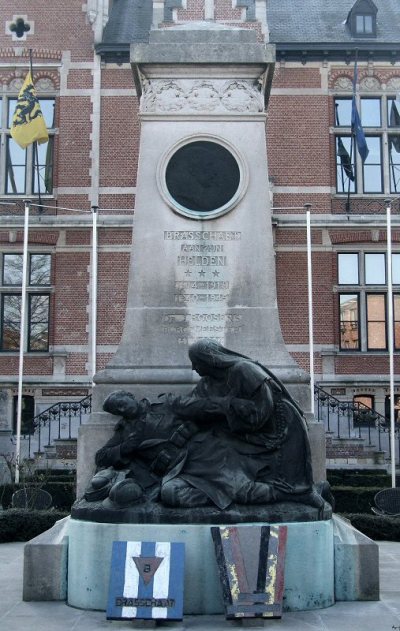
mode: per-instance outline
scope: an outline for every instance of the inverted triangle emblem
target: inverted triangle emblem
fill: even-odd
[[[155,574],[163,560],[163,557],[132,557],[132,558],[143,581],[145,585],[149,584],[153,578]]]

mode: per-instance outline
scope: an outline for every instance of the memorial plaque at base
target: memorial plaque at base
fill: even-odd
[[[121,619],[134,620],[138,619],[147,620],[165,619],[172,620],[182,620],[183,614],[184,543],[157,542],[113,541],[109,593],[107,609],[107,619],[112,620]]]
[[[237,527],[213,527],[211,530],[214,542],[227,619],[260,618],[281,618],[284,587],[284,570],[287,530],[287,526],[239,526]]]

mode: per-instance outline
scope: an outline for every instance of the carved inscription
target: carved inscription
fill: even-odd
[[[177,264],[186,266],[190,265],[195,266],[208,266],[212,265],[217,266],[226,266],[226,256],[178,256]]]
[[[195,230],[191,231],[164,231],[164,242],[175,242],[176,268],[176,275],[174,283],[174,303],[179,309],[186,308],[183,312],[165,314],[162,319],[162,333],[169,335],[176,335],[178,343],[185,344],[202,337],[208,337],[222,342],[226,333],[240,333],[243,326],[242,315],[227,313],[231,288],[232,290],[233,258],[238,255],[237,248],[242,236],[240,231],[208,231]]]
[[[191,241],[230,241],[241,240],[241,232],[235,231],[164,231],[164,240]]]
[[[130,598],[122,596],[115,598],[115,607],[143,607],[152,608],[154,607],[171,608],[175,606],[175,599],[159,598]]]
[[[211,313],[194,312],[189,314],[185,313],[177,313],[165,314],[162,319],[162,332],[168,334],[177,334],[178,343],[185,344],[191,339],[205,337],[217,340],[222,340],[225,333],[239,333],[243,327],[241,314]]]

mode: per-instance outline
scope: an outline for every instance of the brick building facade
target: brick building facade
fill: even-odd
[[[29,413],[36,413],[61,400],[79,400],[90,392],[93,374],[91,288],[93,268],[92,239],[92,207],[98,207],[98,281],[96,370],[103,368],[119,344],[124,319],[134,211],[139,134],[138,102],[129,59],[129,43],[147,41],[150,27],[168,27],[189,21],[212,20],[232,26],[256,29],[259,39],[276,45],[276,65],[269,102],[266,132],[276,257],[278,302],[282,331],[288,349],[302,368],[309,370],[306,227],[304,204],[311,204],[314,284],[314,315],[315,383],[347,400],[359,397],[384,415],[389,389],[389,362],[387,342],[386,199],[392,199],[393,222],[394,340],[396,352],[400,347],[400,226],[398,221],[400,180],[400,122],[391,117],[392,105],[400,88],[400,36],[395,26],[400,13],[396,0],[339,0],[327,8],[322,0],[245,0],[180,0],[160,2],[129,0],[45,1],[8,3],[0,0],[4,22],[0,35],[0,73],[2,89],[0,175],[0,274],[1,280],[0,433],[7,441],[12,434],[18,378],[18,313],[21,290],[19,267],[23,242],[23,199],[31,200],[29,246],[31,267],[28,290],[27,344],[24,373],[24,401]],[[49,130],[50,144],[39,150],[41,209],[31,147],[20,151],[9,137],[10,119],[17,95],[29,66],[29,49],[32,49],[34,80]],[[364,165],[352,147],[350,121],[354,60],[358,54],[357,101],[371,154]],[[395,353],[395,373],[400,373],[400,360]],[[43,276],[35,272],[35,265],[42,265]],[[342,148],[351,156],[348,168]]]

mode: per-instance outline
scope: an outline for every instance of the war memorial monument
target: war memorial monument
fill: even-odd
[[[124,331],[119,348],[109,365],[95,376],[92,416],[81,429],[78,444],[78,498],[64,532],[68,540],[68,604],[87,609],[106,609],[113,541],[179,542],[185,544],[184,613],[223,613],[223,601],[211,528],[234,526],[246,539],[249,527],[284,526],[287,533],[283,606],[287,611],[327,607],[338,601],[377,598],[377,552],[360,533],[333,517],[325,482],[324,428],[311,417],[308,376],[289,355],[282,337],[277,306],[274,255],[265,135],[265,120],[274,66],[274,46],[258,43],[253,29],[235,29],[205,22],[151,31],[149,43],[131,45],[131,63],[140,105],[141,137],[130,275]]]

